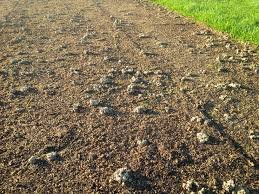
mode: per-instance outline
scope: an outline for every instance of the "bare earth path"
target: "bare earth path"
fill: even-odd
[[[255,193],[258,186],[256,174],[257,169],[259,114],[259,64],[257,51],[252,46],[235,43],[225,36],[213,32],[187,19],[144,1],[135,0],[10,0],[0,0],[0,193],[123,193],[186,193],[204,188],[216,193],[224,193],[223,182],[233,180],[236,186],[246,187]],[[122,184],[112,180],[113,173],[118,169],[124,167],[129,170],[128,179]],[[198,188],[183,189],[182,184],[192,179],[199,184]],[[196,135],[201,132],[210,138],[204,143],[200,143]],[[46,159],[48,152],[57,152],[58,156],[52,160]],[[141,106],[140,113],[135,112],[137,106]]]

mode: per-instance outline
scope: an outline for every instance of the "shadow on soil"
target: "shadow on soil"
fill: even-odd
[[[252,157],[247,154],[243,147],[228,134],[224,131],[224,126],[215,120],[213,118],[207,111],[205,107],[198,107],[199,111],[202,113],[204,117],[211,120],[211,127],[212,127],[217,131],[219,132],[221,136],[225,138],[233,147],[236,151],[240,154],[249,162],[254,164],[256,169],[258,169],[258,166],[256,160]]]
[[[150,180],[145,176],[143,176],[140,172],[136,171],[132,171],[134,172],[131,172],[131,176],[133,180],[134,181],[132,181],[128,183],[126,183],[126,186],[131,188],[135,190],[139,190],[143,191],[145,190],[150,191],[152,189]]]

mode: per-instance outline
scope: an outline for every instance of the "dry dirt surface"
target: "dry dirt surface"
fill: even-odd
[[[259,93],[259,67],[258,48],[253,45],[237,43],[223,34],[217,33],[201,25],[146,1],[133,0],[0,0],[0,173],[0,193],[188,193],[258,193],[258,165]]]

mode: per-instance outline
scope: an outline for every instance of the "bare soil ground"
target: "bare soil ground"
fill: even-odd
[[[236,43],[225,35],[217,33],[176,14],[145,1],[135,0],[35,0],[0,0],[0,171],[0,193],[166,193],[183,193],[196,192],[202,188],[214,193],[227,193],[226,182],[233,179],[236,187],[248,188],[252,194],[258,191],[257,161],[258,157],[259,99],[259,66],[258,51],[255,46]],[[115,171],[125,166],[128,170],[121,183],[111,180]],[[198,188],[185,188],[181,185],[192,179],[199,184]],[[202,144],[196,136],[201,132],[210,137]],[[46,160],[48,152],[56,152],[59,156]],[[140,114],[134,110],[141,105]]]

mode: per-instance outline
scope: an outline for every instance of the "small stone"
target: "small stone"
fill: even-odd
[[[223,190],[227,192],[230,192],[234,190],[236,186],[234,182],[235,181],[231,179],[231,180],[224,182],[223,183]]]
[[[146,114],[149,110],[144,106],[140,106],[136,107],[133,111],[135,113],[142,114]]]
[[[131,170],[127,168],[121,168],[117,170],[116,170],[112,176],[110,180],[111,181],[115,181],[123,185],[129,183],[133,182],[133,179]]]
[[[109,107],[101,107],[100,110],[100,114],[105,115],[114,115],[115,111],[113,108]]]
[[[183,183],[182,187],[186,190],[190,192],[196,192],[197,191],[199,186],[198,183],[193,180],[189,180],[185,183]]]
[[[256,68],[255,70],[255,74],[258,75],[259,73],[259,68]]]
[[[91,106],[94,106],[95,107],[99,105],[100,103],[100,101],[95,99],[90,99],[90,102],[89,102]]]
[[[203,144],[208,142],[209,141],[209,137],[206,133],[202,132],[198,133],[197,134],[197,138],[199,141],[199,142]]]
[[[47,153],[46,156],[47,160],[49,161],[53,161],[58,160],[58,153],[54,151],[54,152]]]

